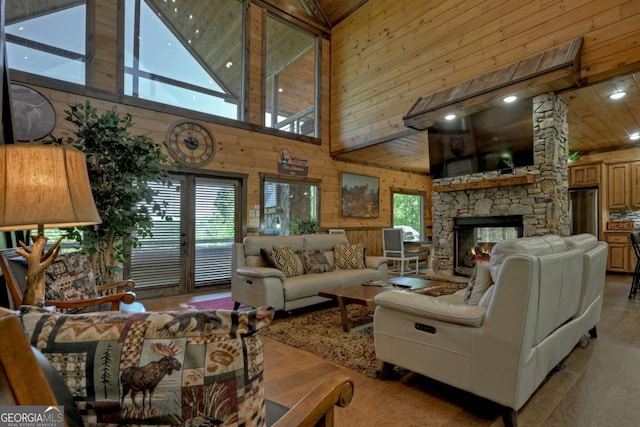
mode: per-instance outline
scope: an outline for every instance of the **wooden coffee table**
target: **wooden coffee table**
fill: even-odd
[[[443,286],[442,282],[409,277],[395,277],[383,280],[389,284],[386,286],[359,285],[344,287],[340,287],[318,292],[318,296],[337,300],[340,311],[341,319],[344,331],[348,333],[351,329],[351,325],[346,308],[346,304],[356,304],[371,307],[375,307],[374,297],[379,293],[393,289],[402,289],[411,290],[439,286]]]

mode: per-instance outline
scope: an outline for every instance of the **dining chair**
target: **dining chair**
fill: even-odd
[[[392,261],[396,264],[396,268],[391,269],[388,271],[397,273],[401,276],[404,276],[405,272],[405,262],[409,268],[411,262],[415,260],[415,274],[419,274],[419,260],[422,252],[412,251],[406,251],[404,246],[403,231],[401,228],[382,228],[383,238],[383,256]]]
[[[640,231],[633,231],[630,233],[630,237],[633,249],[636,256],[636,263],[633,275],[629,298],[634,298],[640,288]]]

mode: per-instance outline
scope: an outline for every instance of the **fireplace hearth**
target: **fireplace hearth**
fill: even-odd
[[[470,277],[477,262],[488,262],[491,250],[495,244],[502,240],[523,237],[523,215],[512,215],[510,216],[470,217],[462,217],[454,218],[454,274],[457,275]]]

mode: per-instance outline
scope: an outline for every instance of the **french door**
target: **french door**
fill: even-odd
[[[140,237],[141,246],[131,248],[131,261],[127,275],[136,282],[136,292],[148,296],[171,295],[225,288],[230,283],[232,245],[241,234],[242,190],[243,182],[241,178],[216,177],[189,175],[173,175],[171,187],[155,184],[158,194],[153,201],[165,206],[169,220],[158,217],[153,218],[152,236]]]

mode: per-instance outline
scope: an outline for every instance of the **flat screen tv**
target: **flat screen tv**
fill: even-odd
[[[533,140],[533,122],[532,97],[449,121],[444,120],[428,128],[428,139],[431,177],[435,179],[497,170],[505,172],[517,167],[534,165]]]

